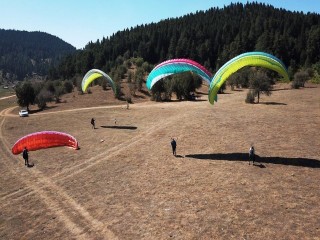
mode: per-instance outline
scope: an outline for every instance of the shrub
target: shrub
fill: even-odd
[[[247,93],[247,96],[245,100],[246,103],[250,103],[253,104],[255,99],[255,95],[253,91],[252,90],[248,90],[250,91]]]
[[[125,65],[128,69],[132,67],[132,62],[130,60],[126,60],[124,64],[125,64]]]
[[[224,90],[226,90],[226,83],[223,83],[220,88],[219,91],[219,93],[224,93]]]
[[[114,93],[116,98],[120,100],[123,94],[121,90],[121,87],[120,82],[116,81],[115,82],[115,93]]]
[[[124,99],[126,99],[126,102],[131,104],[132,102],[132,98],[129,96],[128,96]]]
[[[301,86],[301,84],[297,81],[293,80],[291,83],[291,88],[295,89],[299,89]]]
[[[102,89],[105,91],[107,90],[107,80],[106,79],[102,79],[101,82]]]
[[[136,93],[137,87],[134,83],[130,82],[129,81],[129,86],[130,94],[134,96],[136,96]]]
[[[43,96],[41,96],[41,95],[37,97],[37,105],[40,110],[41,110],[45,109],[47,105],[45,104],[47,103]]]
[[[66,93],[71,93],[73,90],[73,83],[70,81],[65,81],[64,84],[64,89]]]
[[[144,80],[143,77],[144,79],[144,72],[142,68],[137,68],[136,72],[134,76],[134,80],[137,87],[137,90],[140,91],[142,90],[142,88]]]
[[[51,92],[45,89],[42,89],[36,97],[35,101],[36,101],[38,108],[41,110],[45,109],[46,105],[47,107],[46,103],[52,101],[52,97],[53,97]]]
[[[132,72],[129,71],[128,74],[127,78],[127,82],[130,83],[132,82]]]
[[[308,73],[304,71],[300,71],[295,74],[294,73],[294,78],[291,85],[293,89],[294,88],[297,89],[301,87],[304,87],[306,81],[310,78]]]
[[[57,86],[55,89],[54,98],[55,96],[55,101],[56,103],[60,103],[61,99],[60,98],[65,92],[64,93],[64,88],[61,86]]]
[[[151,66],[148,62],[144,62],[142,65],[142,69],[146,72],[151,72],[152,68],[152,64]]]
[[[144,61],[143,58],[139,57],[136,59],[136,63],[137,67],[141,67]]]
[[[123,65],[119,65],[121,66],[118,66],[116,70],[118,73],[121,79],[123,79],[124,78],[126,73],[127,73],[127,68]]]
[[[320,76],[316,70],[312,79],[311,82],[316,84],[320,84]]]

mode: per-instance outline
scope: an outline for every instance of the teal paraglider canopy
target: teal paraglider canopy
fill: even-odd
[[[153,87],[156,82],[163,78],[171,75],[190,71],[195,73],[208,83],[209,86],[212,76],[212,75],[205,67],[194,61],[189,59],[170,59],[172,60],[165,61],[159,64],[152,70],[148,76],[146,83],[147,87],[149,90]]]

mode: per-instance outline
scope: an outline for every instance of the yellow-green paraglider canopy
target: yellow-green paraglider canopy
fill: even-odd
[[[107,74],[100,70],[96,69],[91,69],[93,70],[88,71],[85,75],[82,81],[81,88],[82,86],[82,91],[85,92],[90,84],[90,83],[99,78],[102,77],[106,79],[112,88],[114,93],[115,93],[115,85],[113,81]]]
[[[214,105],[214,101],[217,101],[217,94],[220,88],[225,81],[234,73],[240,69],[247,66],[257,66],[267,68],[273,70],[277,72],[281,75],[287,80],[289,79],[288,73],[286,68],[282,61],[277,58],[273,55],[262,52],[249,52],[240,55],[232,59],[223,65],[214,76],[210,84],[209,93],[209,102]]]

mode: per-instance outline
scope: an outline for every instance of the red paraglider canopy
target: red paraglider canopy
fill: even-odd
[[[54,147],[62,146],[66,146],[71,147],[75,149],[78,149],[78,141],[72,136],[68,134],[60,132],[54,131],[41,131],[43,132],[38,132],[27,135],[21,138],[13,145],[12,149],[12,153],[16,155],[21,153],[26,146],[29,151],[39,150],[40,149]]]

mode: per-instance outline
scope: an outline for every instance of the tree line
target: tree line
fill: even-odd
[[[165,60],[175,58],[189,58],[198,62],[214,73],[226,62],[239,54],[250,51],[263,51],[274,55],[283,61],[288,68],[289,76],[294,88],[303,87],[306,80],[313,79],[320,84],[320,15],[313,13],[292,12],[282,9],[277,9],[269,5],[258,3],[249,3],[245,4],[237,3],[221,8],[215,8],[186,15],[182,17],[164,20],[157,23],[147,24],[117,32],[110,37],[88,43],[83,50],[79,50],[63,59],[58,66],[50,69],[49,73],[51,81],[58,79],[63,83],[68,80],[72,80],[74,86],[78,86],[78,90],[81,91],[81,80],[87,71],[93,68],[99,69],[109,74],[116,84],[116,98],[120,99],[124,97],[121,89],[121,82],[125,77],[129,85],[130,95],[124,98],[131,102],[131,96],[135,96],[136,91],[143,91],[143,85],[148,74],[156,64]],[[259,103],[260,94],[270,95],[276,76],[274,72],[259,68],[244,68],[231,76],[227,81],[231,88],[238,87],[250,88],[245,102],[254,102],[256,97]],[[174,93],[178,99],[193,99],[196,89],[201,86],[201,79],[189,73],[170,76],[171,81],[160,81],[152,88],[151,97],[157,101],[170,100]],[[100,80],[99,84],[106,90],[106,82]],[[131,66],[135,66],[135,71],[130,71]],[[222,93],[225,85],[221,89]]]
[[[78,74],[83,75],[92,68],[97,68],[109,72],[118,65],[117,59],[121,57],[128,59],[134,57],[140,57],[150,64],[156,64],[165,60],[175,58],[190,58],[202,64],[212,72],[214,72],[230,59],[242,53],[250,51],[263,51],[274,55],[283,61],[288,68],[291,78],[302,67],[311,67],[315,64],[319,64],[320,60],[319,50],[320,46],[320,15],[315,13],[292,12],[282,9],[277,9],[271,6],[260,3],[237,3],[221,8],[212,8],[206,11],[200,11],[177,18],[173,18],[154,23],[141,25],[136,27],[119,31],[111,36],[95,42],[89,42],[84,49],[69,56],[62,61],[57,68],[51,69],[50,76],[54,78],[68,79]]]

